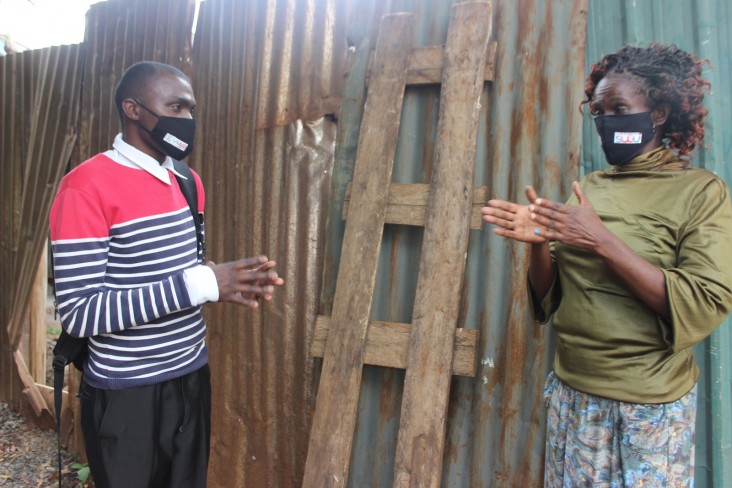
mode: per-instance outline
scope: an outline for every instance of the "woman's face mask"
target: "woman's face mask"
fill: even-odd
[[[619,115],[598,115],[595,119],[595,125],[601,141],[601,145],[608,163],[612,165],[622,164],[639,155],[647,144],[654,136],[654,127],[649,111],[631,114]]]
[[[184,117],[178,117],[160,116],[140,102],[136,100],[134,101],[157,118],[157,122],[151,131],[142,126],[148,133],[161,151],[172,158],[177,160],[181,160],[189,155],[193,151],[196,128],[196,123],[195,119]]]

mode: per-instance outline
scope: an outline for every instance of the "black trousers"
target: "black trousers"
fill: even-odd
[[[120,390],[96,389],[82,382],[80,389],[81,421],[89,465],[95,484],[98,488],[197,488],[206,486],[206,480],[210,439],[210,371],[208,365],[183,377],[156,384]]]

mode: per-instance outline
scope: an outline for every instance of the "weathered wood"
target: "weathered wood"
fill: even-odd
[[[405,369],[407,365],[407,359],[411,326],[410,324],[388,322],[372,321],[368,325],[364,355],[364,364]],[[456,375],[469,376],[475,376],[477,365],[477,342],[479,335],[479,330],[457,328],[454,335],[454,352],[452,366],[452,373]],[[323,357],[330,326],[330,316],[318,316],[310,352],[313,357]]]
[[[83,442],[77,447],[73,444],[69,443],[76,430],[81,431],[80,424],[73,420],[79,418],[78,414],[74,414],[74,405],[78,405],[75,395],[66,390],[62,392],[61,432],[60,437],[61,441],[61,445],[76,453],[85,460],[87,459],[81,455],[84,451],[83,446]],[[54,388],[43,384],[36,384],[37,387],[47,406],[54,420],[55,420],[55,409]],[[73,428],[77,425],[79,425],[78,429]]]
[[[31,376],[36,383],[46,385],[47,362],[46,329],[46,313],[48,270],[48,249],[44,246],[38,265],[35,278],[33,282],[28,311],[29,333],[29,369]]]
[[[21,405],[22,410],[21,414],[28,417],[37,426],[46,429],[54,428],[55,423],[44,397],[28,371],[27,367],[20,351],[17,350],[13,352],[13,357],[22,383],[24,387],[22,392],[24,401]]]
[[[425,226],[427,205],[430,189],[429,185],[420,183],[412,184],[402,184],[392,183],[389,191],[388,204],[384,223],[415,226]],[[473,193],[470,226],[471,230],[478,230],[483,228],[483,222],[480,209],[486,205],[488,191],[486,185],[473,188]],[[343,211],[343,220],[347,219],[350,203],[351,183],[348,183],[345,196]]]
[[[83,374],[74,367],[67,367],[68,373],[68,380],[67,385],[69,398],[75,400],[64,404],[62,410],[62,441],[68,440],[69,449],[78,453],[82,463],[87,461],[82,429],[80,421],[81,415],[80,402],[76,399]]]
[[[51,413],[55,417],[54,388],[52,386],[37,383],[36,385],[48,408]],[[62,393],[62,405],[67,405],[70,400],[68,391],[64,390]]]
[[[354,170],[352,204],[359,208],[346,225],[329,335],[326,346],[305,468],[303,487],[312,488],[344,486],[347,480],[362,375],[367,326],[372,300],[395,152],[414,25],[414,14],[399,13],[382,17],[374,59],[374,69],[367,93]]]
[[[82,71],[81,48],[77,46],[57,46],[38,51],[36,68],[38,76],[33,92],[35,96],[30,134],[27,142],[28,152],[23,163],[24,175],[17,209],[19,210],[15,238],[15,262],[12,271],[15,282],[10,294],[11,307],[8,322],[8,332],[13,350],[18,348],[22,337],[30,295],[40,253],[46,247],[48,234],[48,217],[57,186],[64,172],[76,140],[76,123]]]
[[[491,4],[483,2],[453,4],[446,44],[440,106],[431,182],[430,196],[414,305],[409,350],[397,445],[394,482],[394,487],[439,487],[442,469],[447,406],[450,386],[454,331],[459,313],[461,288],[467,254],[474,168],[480,100],[484,82],[483,75],[491,23]]]
[[[416,85],[437,84],[441,83],[444,59],[444,46],[426,46],[414,48],[411,54],[407,78],[407,85]],[[495,58],[497,50],[497,42],[490,42],[487,53],[484,80],[487,81],[493,81],[495,74]],[[369,81],[370,73],[373,59],[373,55],[371,55],[368,62],[369,64],[367,71],[367,84]]]

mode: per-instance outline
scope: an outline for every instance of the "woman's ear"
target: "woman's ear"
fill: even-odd
[[[127,118],[133,120],[139,120],[140,114],[139,105],[132,99],[126,99],[122,101],[122,109],[126,117]]]
[[[670,114],[670,104],[666,103],[662,103],[655,108],[651,112],[651,119],[655,127],[662,127],[666,122]]]

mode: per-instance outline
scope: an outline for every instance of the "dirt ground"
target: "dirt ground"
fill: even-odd
[[[58,487],[57,439],[54,430],[46,431],[35,428],[6,404],[0,402],[0,487],[26,488],[33,487]],[[76,473],[82,466],[76,466],[74,457],[62,449],[62,488],[77,488],[94,486],[90,484],[82,484]]]
[[[35,487],[58,487],[58,462],[57,439],[55,431],[38,429],[4,403],[0,403],[0,487],[26,488]],[[88,468],[77,463],[77,458],[72,454],[62,449],[62,488],[90,488],[95,485],[89,480],[83,484],[79,475],[83,478]],[[53,385],[52,358],[52,350],[60,330],[60,323],[53,313],[53,296],[49,294],[46,310],[47,334],[47,364],[46,385]],[[27,344],[22,344],[23,350],[27,352]]]

